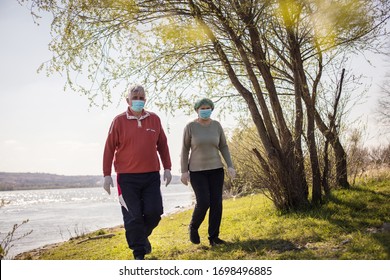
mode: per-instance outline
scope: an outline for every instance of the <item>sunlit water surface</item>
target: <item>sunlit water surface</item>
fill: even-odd
[[[15,239],[32,230],[32,233],[12,243],[13,245],[7,256],[8,259],[20,253],[24,252],[49,244],[65,241],[72,237],[76,236],[103,228],[116,226],[122,224],[122,216],[118,200],[116,191],[112,191],[110,196],[102,188],[93,188],[58,189],[40,190],[18,191],[6,191],[0,192],[0,199],[4,199],[8,204],[0,208],[0,242],[10,232],[15,224],[19,224],[28,219],[28,222],[18,228],[14,235]],[[164,215],[186,208],[193,204],[194,198],[192,189],[183,185],[178,184],[161,187],[163,197],[164,209]]]

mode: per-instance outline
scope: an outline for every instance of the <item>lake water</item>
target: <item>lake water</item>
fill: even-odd
[[[101,228],[111,227],[123,224],[121,211],[117,196],[117,192],[112,190],[111,195],[107,194],[102,187],[95,188],[56,189],[40,190],[16,191],[4,191],[0,192],[0,199],[11,202],[0,208],[0,242],[4,237],[12,228],[14,224],[21,224],[21,222],[28,219],[29,221],[16,230],[14,237],[18,237],[31,230],[32,233],[13,243],[14,245],[10,250],[6,258],[8,259],[20,253],[24,252],[49,244],[65,241],[72,237],[97,230]],[[179,184],[174,184],[167,187],[163,186],[161,188],[164,206],[164,215],[186,208],[193,204],[194,200],[193,190],[190,187]]]

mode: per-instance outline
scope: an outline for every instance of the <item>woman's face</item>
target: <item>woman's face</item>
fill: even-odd
[[[198,115],[199,118],[204,120],[208,120],[210,118],[212,111],[212,109],[210,105],[201,105],[198,109],[197,111]]]
[[[210,106],[206,104],[207,105],[202,105],[198,108],[197,112],[199,113],[199,110],[203,110],[212,109],[211,106]]]

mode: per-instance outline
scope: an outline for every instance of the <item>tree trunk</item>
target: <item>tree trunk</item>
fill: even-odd
[[[335,141],[330,143],[334,144],[332,146],[334,150],[336,159],[336,176],[339,187],[340,186],[344,188],[350,188],[350,185],[348,181],[347,159],[347,156],[343,147],[340,142],[338,137],[336,137]]]
[[[338,185],[344,188],[349,188],[350,186],[348,179],[347,160],[347,156],[343,147],[340,142],[339,137],[326,126],[318,112],[316,110],[315,114],[315,118],[317,126],[321,132],[327,140],[331,144],[333,149],[335,153],[336,167],[336,177]]]
[[[329,143],[326,139],[325,143],[324,152],[324,167],[323,172],[322,179],[321,183],[326,197],[329,197],[330,195],[329,178],[329,157],[328,153],[329,149]]]
[[[312,203],[317,204],[321,203],[321,175],[315,137],[315,95],[311,99],[309,92],[302,59],[299,48],[299,44],[296,39],[294,32],[288,28],[287,32],[288,36],[289,50],[291,58],[291,63],[294,76],[294,84],[298,86],[295,87],[296,92],[295,93],[296,96],[302,96],[303,100],[305,101],[307,117],[307,132],[308,146],[311,166],[312,174]]]

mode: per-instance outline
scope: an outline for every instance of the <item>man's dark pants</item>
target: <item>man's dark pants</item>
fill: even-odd
[[[128,209],[122,206],[122,212],[126,234],[126,238],[129,248],[133,250],[134,257],[142,256],[146,253],[145,248],[147,245],[147,239],[159,222],[163,213],[162,197],[160,187],[160,176],[159,172],[151,172],[149,173],[140,173],[136,174],[124,173],[118,174],[117,181],[122,193],[122,195]]]

